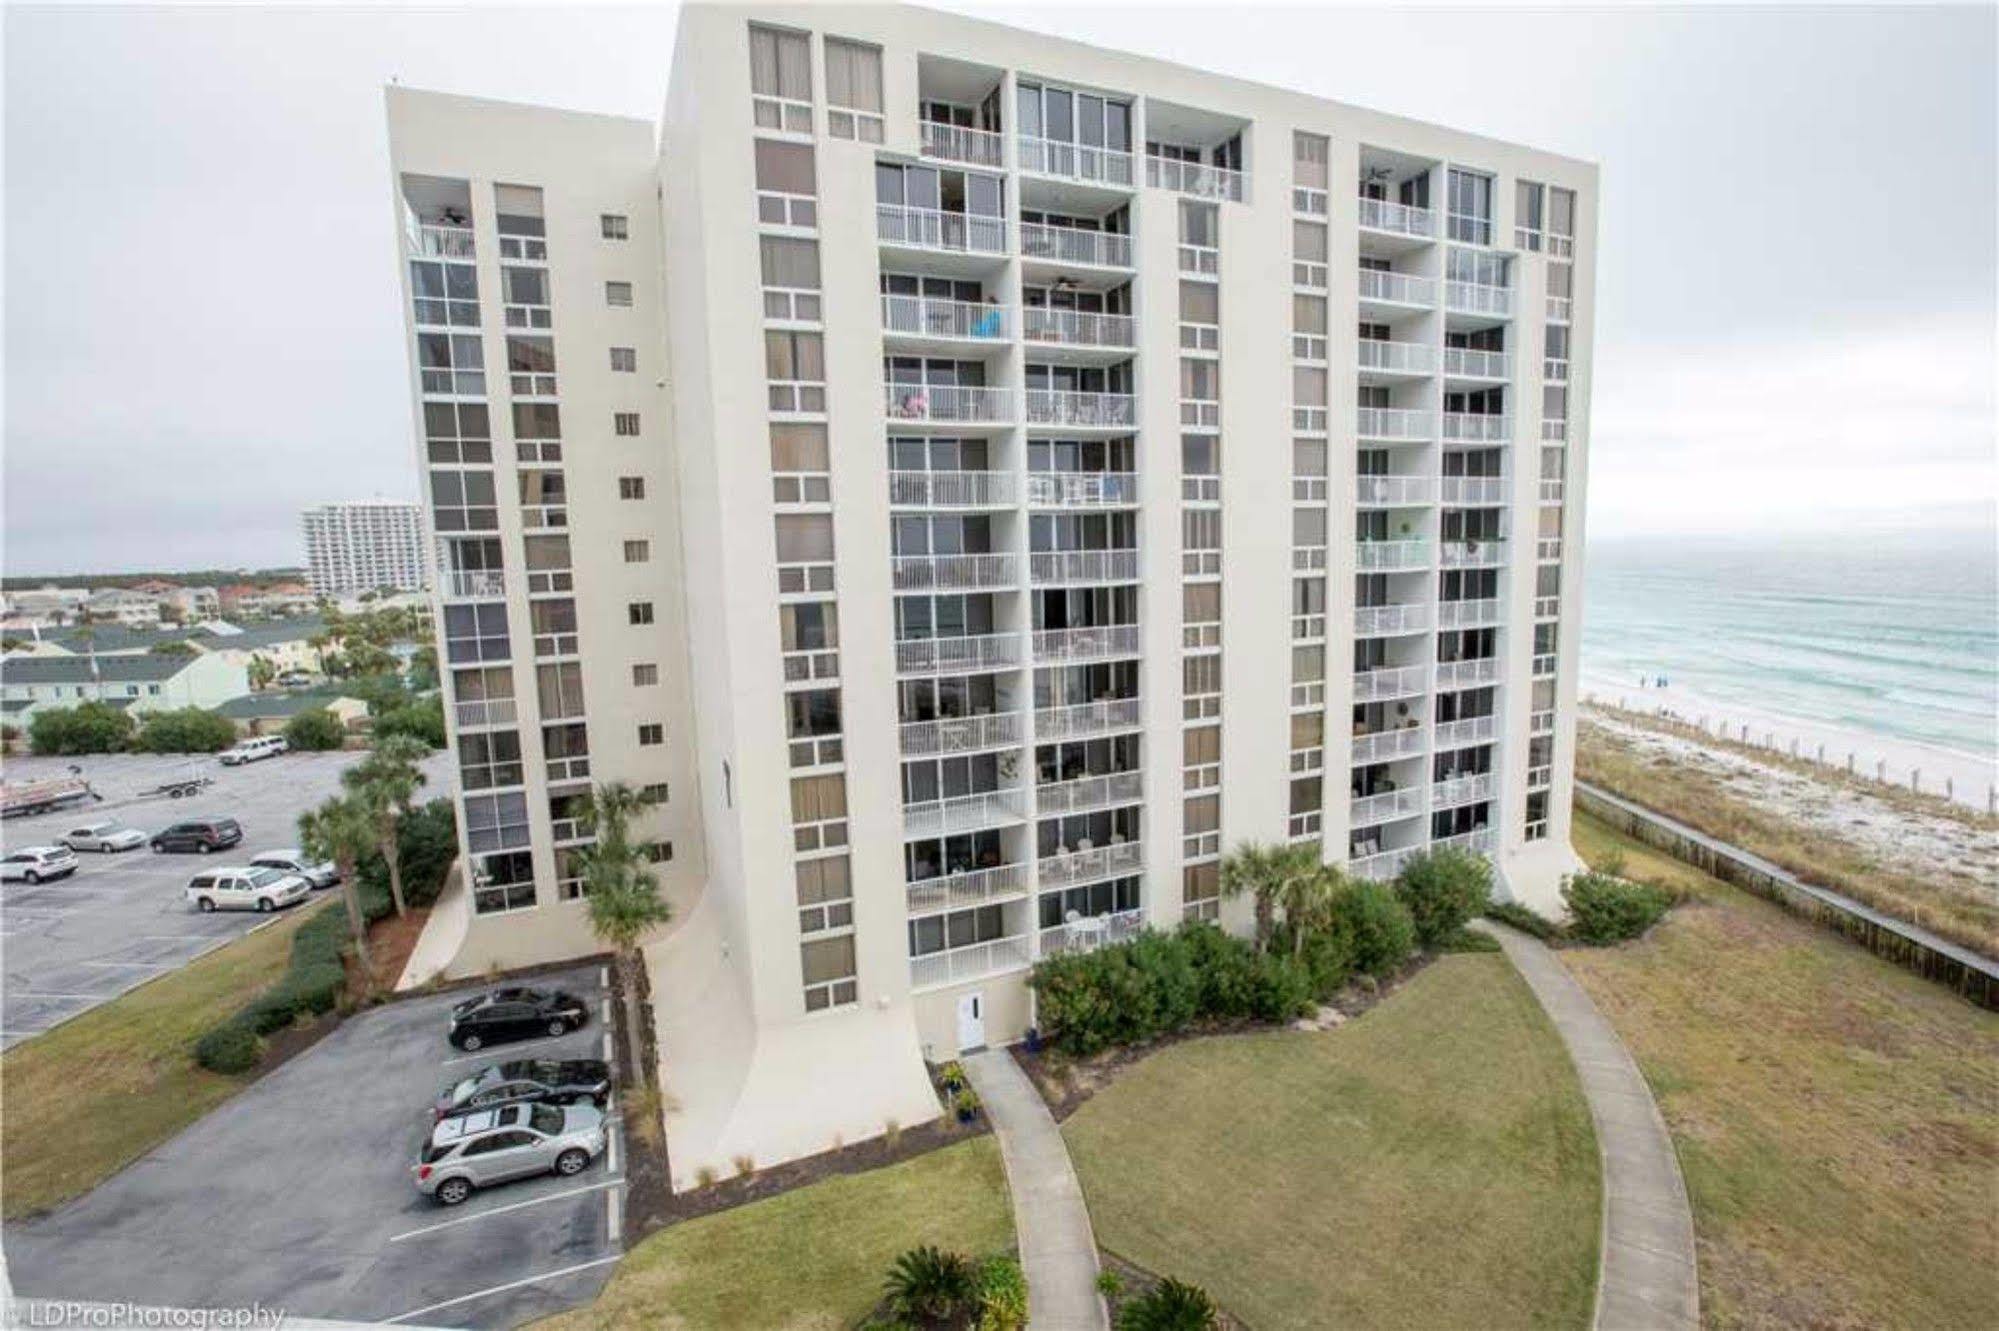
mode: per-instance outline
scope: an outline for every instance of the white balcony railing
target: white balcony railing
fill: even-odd
[[[1443,355],[1443,366],[1446,375],[1455,377],[1504,380],[1512,378],[1512,356],[1508,353],[1467,348],[1445,347]]]
[[[1421,852],[1422,846],[1411,846],[1384,851],[1350,859],[1348,867],[1350,875],[1372,881],[1383,881],[1395,877],[1408,862]]]
[[[470,260],[476,257],[474,232],[471,228],[439,225],[420,225],[410,239],[411,254],[416,257]]]
[[[1492,626],[1498,623],[1500,615],[1500,602],[1496,599],[1442,601],[1437,604],[1437,622],[1439,628],[1447,629]]]
[[[1489,772],[1456,777],[1436,782],[1432,786],[1430,803],[1433,809],[1450,808],[1491,799],[1493,792],[1493,778]]]
[[[1080,812],[1139,802],[1143,797],[1142,773],[1130,771],[1041,785],[1037,789],[1037,815],[1042,816]]]
[[[895,643],[897,672],[905,674],[979,672],[1017,667],[1023,662],[1022,641],[1018,634],[998,633],[994,634],[902,640]]]
[[[443,594],[446,599],[481,599],[500,598],[505,595],[505,577],[501,570],[447,570],[442,571]]]
[[[1019,713],[1008,711],[973,716],[942,718],[904,723],[900,728],[901,751],[906,758],[981,751],[1018,745],[1022,740],[1023,729]]]
[[[1136,697],[1038,709],[1035,714],[1035,729],[1037,742],[1083,737],[1138,727],[1141,723],[1141,703]]]
[[[880,297],[883,326],[886,333],[930,338],[998,341],[1010,337],[1006,309],[1000,305],[911,295],[885,294]]]
[[[454,706],[455,723],[459,729],[514,724],[518,714],[516,701],[513,697],[459,701]]]
[[[1014,413],[1012,396],[1007,389],[997,387],[887,383],[884,387],[885,412],[891,420],[955,423],[995,423],[1011,421]]]
[[[957,834],[1020,822],[1028,817],[1025,789],[1013,788],[971,794],[903,806],[906,838]]]
[[[1405,788],[1351,799],[1349,817],[1350,825],[1356,828],[1416,815],[1423,811],[1423,792],[1421,788]]]
[[[1359,636],[1380,636],[1427,631],[1431,626],[1432,615],[1430,605],[1426,603],[1358,607],[1355,611],[1355,633]]]
[[[1089,917],[1083,917],[1040,931],[1039,948],[1041,957],[1091,951],[1103,946],[1125,942],[1137,937],[1145,928],[1144,910],[1134,909]]]
[[[1123,187],[1131,187],[1133,180],[1133,162],[1131,153],[1071,142],[1064,142],[1023,135],[1016,140],[1020,170],[1046,175]]]
[[[1003,217],[947,212],[936,209],[877,203],[877,237],[881,244],[897,247],[957,253],[1001,255],[1006,251],[1006,226]]]
[[[1428,541],[1419,540],[1361,541],[1355,544],[1355,568],[1364,571],[1426,568],[1430,561],[1430,549]]]
[[[1439,662],[1436,667],[1436,682],[1439,689],[1472,687],[1497,683],[1499,678],[1499,660],[1489,657],[1451,662]]]
[[[1486,506],[1507,503],[1509,481],[1504,477],[1447,476],[1443,478],[1441,494],[1443,504],[1459,506]]]
[[[1026,395],[1028,423],[1088,427],[1130,427],[1136,423],[1136,397],[1128,394],[1084,392],[1029,388]]]
[[[1003,166],[1003,136],[998,133],[968,127],[921,121],[919,125],[922,156],[995,168]]]
[[[1022,257],[1084,266],[1122,268],[1132,268],[1131,237],[1127,234],[1023,223],[1020,228]]]
[[[1027,476],[1027,500],[1033,506],[1065,508],[1092,508],[1128,506],[1138,503],[1138,478],[1135,473],[1113,472],[1033,472]]]
[[[1023,325],[1027,341],[1084,347],[1131,348],[1136,344],[1134,319],[1126,315],[1034,306],[1024,309]]]
[[[1057,854],[1041,858],[1038,865],[1039,881],[1042,888],[1068,886],[1141,871],[1143,867],[1143,853],[1139,841],[1116,843],[1102,847],[1091,847],[1086,844],[1065,848]]]
[[[1138,574],[1138,554],[1135,549],[1048,551],[1030,554],[1030,578],[1034,585],[1046,585],[1067,583],[1122,582],[1136,581]]]
[[[1363,338],[1356,342],[1356,359],[1359,368],[1392,372],[1419,374],[1432,372],[1436,365],[1436,348],[1424,343],[1408,342]]]
[[[1482,414],[1446,411],[1443,415],[1443,437],[1448,440],[1487,442],[1504,442],[1510,439],[1512,431],[1512,420],[1509,414]]]
[[[1359,672],[1354,675],[1353,702],[1360,703],[1383,701],[1419,695],[1428,691],[1430,675],[1428,667],[1423,664],[1399,667],[1386,667]]]
[[[889,473],[891,506],[943,508],[979,508],[1012,507],[1017,501],[1017,477],[1012,471],[893,471]]]
[[[1437,497],[1437,480],[1423,476],[1358,476],[1356,483],[1356,498],[1359,505],[1376,507],[1421,505],[1435,502]]]
[[[1019,584],[1019,569],[1017,557],[1010,553],[903,556],[892,559],[893,584],[897,591],[930,590],[961,591],[1005,589]]]
[[[1005,864],[912,882],[907,885],[907,910],[911,915],[926,914],[990,904],[1024,894],[1029,890],[1029,866],[1025,864]]]
[[[1434,839],[1431,844],[1431,849],[1456,849],[1478,854],[1489,854],[1493,845],[1492,828],[1485,827],[1454,835]]]
[[[1363,439],[1426,441],[1435,436],[1436,416],[1427,410],[1369,407],[1356,407],[1356,434]]]
[[[1440,566],[1446,568],[1476,568],[1497,567],[1505,561],[1505,542],[1497,537],[1479,540],[1447,541],[1440,543]]]
[[[1024,968],[1030,963],[1031,940],[1025,935],[994,940],[910,958],[911,987],[919,989],[966,981]]]
[[[1436,232],[1436,215],[1432,210],[1388,201],[1363,197],[1358,200],[1358,223],[1363,228],[1425,238],[1435,237]]]
[[[1141,633],[1138,624],[1126,624],[1038,631],[1033,634],[1033,652],[1036,663],[1081,662],[1139,655],[1141,651]]]
[[[1204,199],[1242,201],[1246,193],[1246,177],[1242,172],[1228,168],[1148,155],[1146,162],[1146,182],[1149,187],[1165,189]]]
[[[1510,288],[1478,283],[1450,281],[1446,283],[1446,306],[1451,311],[1504,318],[1511,316],[1513,309],[1513,294]]]
[[[1373,269],[1361,269],[1358,275],[1358,292],[1360,300],[1395,304],[1435,306],[1437,298],[1436,279]]]
[[[1359,766],[1396,760],[1421,754],[1428,747],[1428,733],[1421,724],[1410,724],[1406,726],[1353,737],[1351,744],[1351,762]]]
[[[1497,734],[1497,721],[1495,716],[1487,715],[1436,724],[1433,730],[1433,744],[1438,749],[1460,748],[1494,742]]]

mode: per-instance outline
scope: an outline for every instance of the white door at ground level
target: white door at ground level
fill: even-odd
[[[961,1052],[985,1045],[985,1034],[983,1016],[983,993],[972,993],[959,996],[958,1002],[958,1045]]]

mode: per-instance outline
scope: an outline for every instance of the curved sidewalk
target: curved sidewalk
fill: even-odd
[[[1697,1260],[1690,1208],[1674,1149],[1646,1082],[1622,1042],[1585,991],[1543,943],[1513,929],[1478,920],[1476,926],[1495,936],[1560,1033],[1578,1074],[1591,1111],[1602,1161],[1603,1217],[1599,1271],[1593,1323],[1595,1331],[1695,1331],[1699,1325]]]
[[[964,1057],[963,1065],[998,1137],[1012,1198],[1017,1239],[1029,1294],[1029,1325],[1036,1331],[1106,1331],[1108,1316],[1095,1284],[1098,1273],[1096,1248],[1083,1195],[1058,1128],[1037,1091],[1007,1051],[999,1048]]]

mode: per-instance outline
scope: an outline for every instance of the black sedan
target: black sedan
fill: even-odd
[[[488,1045],[543,1037],[556,1038],[588,1023],[588,1010],[583,1000],[563,991],[526,988],[501,988],[459,1004],[453,1009],[448,1034],[452,1046],[471,1053]]]
[[[442,1090],[434,1105],[434,1120],[520,1103],[546,1102],[565,1105],[588,1101],[602,1109],[610,1092],[610,1074],[608,1064],[600,1060],[521,1060],[490,1066]]]

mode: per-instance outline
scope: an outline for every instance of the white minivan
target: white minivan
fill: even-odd
[[[265,736],[244,740],[219,754],[219,759],[225,765],[240,765],[275,756],[288,751],[288,742],[281,736]]]
[[[274,869],[246,866],[211,870],[195,875],[185,890],[186,898],[203,913],[221,910],[250,910],[268,912],[306,900],[311,889],[304,878]]]

